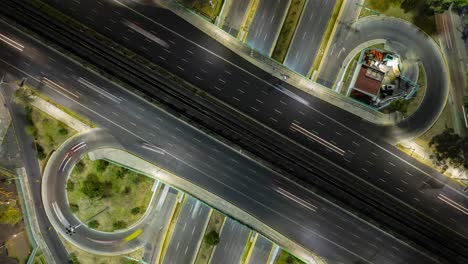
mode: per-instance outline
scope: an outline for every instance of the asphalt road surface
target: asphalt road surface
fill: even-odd
[[[238,35],[243,21],[247,14],[247,9],[251,0],[232,0],[231,3],[229,10],[226,15],[223,25],[222,24],[222,29],[230,34],[235,37]]]
[[[29,124],[26,115],[24,107],[12,103],[11,98],[13,91],[13,86],[5,84],[1,84],[0,87],[4,96],[6,104],[10,112],[12,119],[12,124],[14,128],[24,167],[28,177],[28,182],[31,195],[36,211],[36,220],[37,222],[44,241],[52,254],[53,260],[57,263],[66,263],[68,260],[68,253],[64,247],[58,235],[54,229],[49,229],[51,224],[42,205],[41,188],[40,188],[42,180],[40,168],[37,159],[37,153],[33,137],[27,134],[25,128]],[[4,53],[7,50],[3,49]]]
[[[64,58],[12,30],[3,24],[0,30],[29,48],[22,55],[5,48],[0,51],[2,65],[12,71],[22,70],[24,75],[29,76],[29,82],[35,84],[45,75],[50,79],[62,84],[65,90],[42,85],[38,90],[102,127],[108,128],[126,149],[197,184],[243,209],[281,233],[330,261],[349,263],[360,259],[375,263],[392,263],[406,261],[413,263],[438,263],[435,259],[418,250],[313,193],[258,164],[239,153],[146,103],[111,83],[83,69]],[[147,141],[166,149],[176,158],[164,157],[141,149],[141,145],[135,141]],[[80,77],[85,78],[97,86],[112,92],[112,95],[122,99],[116,101],[102,95],[99,91],[80,85],[78,81]],[[393,157],[381,162],[397,162],[399,167],[397,171],[389,167],[391,173],[408,169],[416,175],[415,169]],[[368,147],[375,147],[371,142],[359,141],[362,152],[370,153]],[[380,149],[374,154],[387,155],[385,150]],[[330,125],[330,121],[319,120],[324,125]],[[442,190],[449,191],[450,187]]]
[[[170,239],[169,245],[164,255],[163,263],[171,264],[186,263],[193,263],[199,248],[199,242],[202,240],[210,210],[210,208],[204,204],[190,196],[188,196],[183,206],[179,215],[175,229]]]
[[[457,231],[463,236],[468,235],[468,226],[464,225],[466,215],[448,202],[441,201],[441,195],[467,208],[468,201],[461,185],[450,181],[444,176],[412,159],[384,141],[384,139],[403,138],[419,134],[436,119],[444,104],[447,92],[442,60],[436,46],[414,27],[398,19],[380,18],[361,19],[354,25],[355,31],[350,31],[346,43],[337,42],[337,46],[330,48],[330,53],[340,50],[339,45],[344,45],[347,52],[363,41],[379,38],[390,39],[396,43],[405,43],[409,50],[419,56],[426,70],[429,86],[420,108],[412,116],[393,127],[378,127],[363,121],[358,117],[299,91],[251,65],[166,10],[144,6],[134,5],[135,11],[119,5],[107,6],[92,2],[78,4],[74,2],[69,5],[55,4],[58,8],[95,29],[204,89],[216,97],[311,150],[309,154],[323,160],[333,168],[352,173],[342,179],[366,181],[369,187],[402,203],[410,210],[415,210]],[[171,45],[168,49],[150,41],[142,35],[128,28],[125,21],[137,21],[140,26]],[[426,192],[419,190],[428,182],[437,182],[437,189]],[[330,66],[340,60],[331,56]],[[324,69],[334,72],[327,64]],[[98,18],[103,24],[93,23]],[[82,13],[86,13],[88,18],[83,19]],[[174,24],[178,26],[171,29],[167,28]]]
[[[248,264],[267,263],[269,257],[271,253],[273,245],[273,243],[259,234],[255,242],[256,243],[252,245],[253,249],[249,259]]]
[[[249,27],[246,43],[251,47],[266,56],[270,56],[274,48],[285,17],[291,0],[260,0],[253,20]]]
[[[228,218],[224,224],[220,234],[220,240],[219,244],[215,247],[210,263],[215,264],[219,263],[230,264],[236,264],[240,263],[250,232],[251,230],[232,219]]]
[[[284,62],[284,65],[302,75],[307,76],[311,68],[315,58],[319,50],[322,39],[337,0],[313,0],[306,3],[298,25]]]

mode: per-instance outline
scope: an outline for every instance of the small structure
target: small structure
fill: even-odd
[[[347,95],[367,105],[380,109],[388,105],[393,101],[397,99],[404,98],[409,99],[417,85],[408,85],[412,82],[410,82],[400,75],[401,63],[400,57],[397,54],[384,50],[373,48],[369,48],[362,51],[353,77],[348,90]]]

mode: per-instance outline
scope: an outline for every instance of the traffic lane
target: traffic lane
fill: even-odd
[[[246,41],[249,46],[263,54],[269,57],[275,45],[285,17],[289,5],[291,1],[289,0],[275,0],[273,4],[271,0],[260,0],[256,10],[256,13],[251,24],[250,24]]]
[[[127,132],[132,135],[137,137],[139,137],[135,135],[130,131],[114,123],[108,119],[104,118],[104,123],[111,126],[110,129],[111,131],[118,130],[125,130],[124,135],[120,135],[120,138],[126,139],[132,137],[129,135],[125,135],[125,132]],[[188,164],[180,161],[180,160],[177,162],[175,163],[171,161],[173,160],[169,160],[169,161],[172,166],[176,166],[179,167],[182,165],[186,165]],[[102,116],[99,116],[97,112],[93,112],[93,113],[98,115],[98,117],[103,118]],[[92,107],[96,108],[98,107],[92,104],[91,103]],[[187,166],[191,168],[189,169],[193,171],[194,168],[189,166]],[[222,191],[221,194],[224,194],[224,191]],[[106,123],[110,121],[110,124]],[[137,153],[139,152],[135,151],[133,152]],[[161,163],[161,161],[157,162],[160,163]],[[99,109],[101,109],[100,106]]]
[[[336,3],[336,0],[317,0],[315,1],[307,1],[306,5],[304,8],[303,12],[286,57],[284,64],[289,68],[305,76],[307,76],[311,68],[320,46],[323,35],[326,29],[332,12]]]
[[[39,166],[34,142],[32,137],[26,133],[24,129],[29,123],[26,118],[26,115],[24,107],[11,103],[11,100],[5,100],[8,108],[12,117],[12,124],[15,129],[19,147],[25,170],[28,177],[28,187],[31,191],[32,198],[35,205],[34,210],[36,210],[36,220],[43,239],[54,261],[58,263],[65,262],[68,260],[68,253],[57,233],[53,230],[49,229],[51,224],[41,204],[40,184],[42,175]],[[12,87],[5,88],[6,84],[2,84],[1,93],[6,97],[4,99],[11,98],[13,91]]]
[[[319,70],[318,75],[317,82],[329,88],[333,88],[334,81],[336,77],[336,73],[332,71],[331,74],[329,68],[334,64],[330,62],[346,50],[342,50],[344,41],[346,41],[346,37],[350,30],[354,30],[351,25],[358,19],[361,9],[360,5],[358,5],[362,3],[362,0],[350,0],[342,2],[343,5],[341,15],[336,22],[337,24],[336,30],[330,41],[331,44],[327,52],[324,56],[321,64]]]
[[[198,243],[203,237],[205,224],[209,214],[210,208],[194,198],[190,196],[188,196],[182,208],[180,215],[179,215],[175,229],[171,237],[169,245],[164,255],[163,263],[191,263],[195,257],[195,256],[198,251]]]
[[[216,246],[213,253],[210,263],[217,263],[236,264],[240,262],[243,253],[249,236],[251,231],[246,227],[232,219],[228,218],[224,224],[221,231],[220,236],[220,242]]]
[[[154,213],[158,215],[154,217],[153,216],[153,220],[147,222],[148,228],[145,230],[150,230],[141,235],[146,237],[145,239],[146,242],[142,259],[148,263],[155,263],[156,258],[159,254],[161,245],[166,233],[164,232],[168,226],[170,222],[171,214],[177,202],[178,191],[172,188],[171,188],[166,196],[166,200],[163,204],[161,209]]]
[[[251,0],[237,0],[231,2],[229,9],[225,17],[224,22],[222,26],[222,29],[230,34],[235,37],[238,35],[245,17],[247,16],[247,8],[249,7]]]
[[[273,243],[261,235],[257,233],[257,238],[254,245],[253,244],[253,249],[250,257],[248,263],[253,264],[259,264],[263,263],[263,264],[267,263],[269,257],[271,253],[273,245]]]

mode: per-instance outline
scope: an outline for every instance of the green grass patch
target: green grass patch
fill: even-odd
[[[364,4],[366,7],[376,11],[383,15],[400,18],[408,21],[420,28],[429,35],[435,39],[437,35],[437,31],[434,14],[430,8],[427,0],[365,0]],[[360,17],[371,15],[373,15],[372,12],[363,8],[361,12]]]
[[[451,107],[450,107],[447,103],[445,107],[438,119],[431,128],[422,135],[416,139],[415,140],[417,144],[427,149],[429,149],[428,143],[429,143],[434,136],[440,134],[447,128],[453,128],[453,123]]]
[[[209,233],[215,230],[218,234],[219,233],[224,222],[225,218],[225,216],[221,213],[219,211],[213,210],[209,221],[203,237],[204,237]],[[195,262],[195,264],[208,264],[208,262],[212,254],[214,247],[210,245],[204,240],[203,241],[199,249]]]
[[[311,72],[318,69],[320,65],[324,55],[325,49],[329,42],[337,19],[342,5],[343,5],[344,1],[342,0],[337,0],[335,6],[327,26],[326,30],[323,35],[321,43],[317,54],[314,60],[314,62],[310,71]]]
[[[285,251],[286,250],[281,250],[275,262],[275,264],[304,264],[306,263],[302,261],[291,254]]]
[[[290,5],[284,22],[282,27],[275,47],[272,56],[272,58],[281,63],[283,63],[290,45],[303,10],[306,2],[305,0],[292,0]]]
[[[41,250],[38,250],[36,253],[36,254],[32,262],[34,264],[47,264],[47,262],[44,255],[43,254]]]
[[[405,115],[406,117],[409,116],[415,112],[419,107],[424,97],[424,95],[426,91],[426,75],[424,69],[424,67],[420,64],[418,64],[418,78],[417,83],[419,87],[416,93],[413,97],[409,102],[408,106],[408,110],[406,114]]]
[[[62,241],[67,251],[72,255],[73,255],[77,262],[81,264],[136,264],[139,262],[128,259],[124,257],[127,256],[140,261],[143,257],[143,253],[144,249],[142,248],[125,255],[110,256],[96,255],[80,249],[67,241],[66,242],[63,238]]]
[[[67,192],[70,205],[70,209],[78,218],[89,226],[98,230],[109,232],[127,227],[138,221],[144,214],[152,196],[152,188],[154,180],[148,177],[127,169],[103,160],[98,160],[92,161],[85,156],[81,161],[77,163],[70,176],[67,182]],[[87,219],[106,208],[108,209],[91,220]]]
[[[63,142],[76,133],[76,131],[42,111],[29,105],[26,108],[26,112],[29,125],[25,128],[27,133],[31,134],[34,137],[39,161],[43,167],[46,157],[53,151],[59,147]]]
[[[340,90],[340,94],[345,95],[347,94],[347,91],[352,79],[352,77],[356,69],[357,65],[357,63],[361,54],[362,53],[358,53],[351,61],[346,70],[345,74],[343,78],[344,81],[342,86]]]
[[[225,0],[210,0],[212,1],[206,0],[176,0],[179,2],[183,5],[191,9],[200,14],[208,19],[212,22],[214,22],[216,18],[219,14],[222,8],[224,1]]]

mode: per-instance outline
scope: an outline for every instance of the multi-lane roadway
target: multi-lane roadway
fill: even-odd
[[[108,128],[126,149],[171,171],[193,182],[236,205],[306,248],[330,260],[348,262],[363,260],[378,263],[392,263],[406,260],[415,263],[438,263],[435,259],[337,206],[327,200],[255,162],[239,153],[143,101],[114,84],[82,68],[71,61],[14,30],[2,22],[0,30],[26,47],[21,53],[6,45],[0,50],[2,57],[0,61],[5,69],[28,77],[31,84],[41,92],[102,127]],[[141,141],[147,141],[169,151],[176,159],[146,151],[141,148]],[[85,78],[96,86],[111,92],[113,96],[121,99],[116,101],[102,95],[101,91],[79,84],[80,77]],[[39,84],[44,76],[59,84],[61,88]]]

